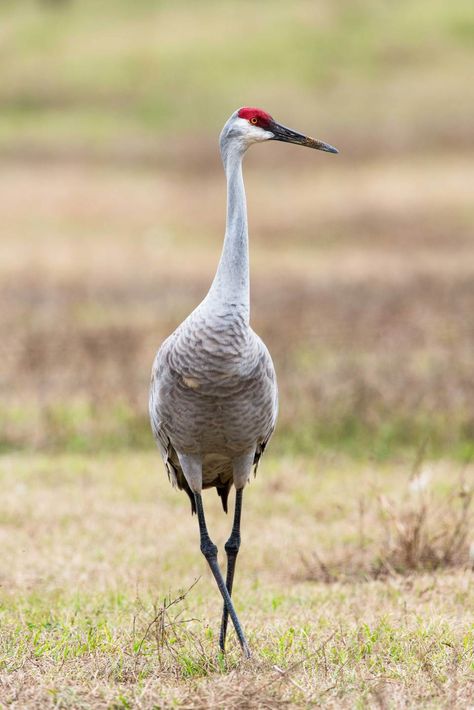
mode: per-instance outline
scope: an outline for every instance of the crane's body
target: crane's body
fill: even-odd
[[[243,487],[248,479],[252,465],[257,462],[274,428],[277,411],[277,388],[273,363],[266,347],[230,303],[225,311],[214,313],[204,301],[164,344],[157,355],[152,375],[151,406],[153,425],[172,482],[187,492],[195,509],[193,492],[181,467],[179,453],[198,458],[202,461],[202,488],[216,487],[226,511],[228,493],[233,483],[238,487]]]
[[[208,561],[224,600],[220,645],[224,648],[228,613],[230,613],[245,655],[249,655],[248,647],[231,601],[231,595],[235,562],[240,543],[240,518],[243,489],[260,458],[275,426],[278,407],[276,376],[270,355],[266,347],[250,326],[248,232],[245,194],[242,175],[242,161],[245,151],[251,143],[273,139],[296,143],[331,152],[337,152],[332,146],[301,135],[276,123],[269,115],[258,109],[243,108],[231,115],[221,134],[220,147],[227,179],[227,219],[223,250],[215,277],[207,296],[163,344],[158,352],[153,366],[150,394],[150,414],[153,431],[172,483],[187,492],[194,512],[198,514],[201,537],[201,548]],[[232,534],[226,545],[228,560],[227,581],[225,585],[217,563],[217,550],[207,533],[201,496],[202,488],[216,487],[225,511],[231,485],[236,487],[236,505]]]

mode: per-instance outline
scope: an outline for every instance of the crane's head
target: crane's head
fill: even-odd
[[[253,143],[269,140],[275,140],[304,146],[331,153],[339,153],[336,148],[319,140],[303,135],[276,122],[271,115],[260,109],[249,107],[243,107],[233,113],[223,128],[220,138],[221,150],[224,157],[231,142],[243,152]]]

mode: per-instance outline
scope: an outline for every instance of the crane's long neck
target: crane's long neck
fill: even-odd
[[[249,318],[249,270],[248,231],[246,201],[242,172],[243,150],[238,146],[229,145],[227,150],[223,150],[223,158],[227,182],[227,210],[226,229],[223,248],[217,271],[209,292],[208,296],[218,307],[222,306],[224,311],[230,308],[238,313],[248,324]]]

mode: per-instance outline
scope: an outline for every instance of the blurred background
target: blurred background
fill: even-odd
[[[89,0],[18,0],[0,5],[0,229],[0,449],[87,450],[154,447],[147,419],[148,378],[158,345],[205,295],[219,258],[225,219],[225,183],[217,146],[218,134],[229,114],[241,105],[259,105],[285,124],[338,146],[338,157],[276,144],[254,147],[245,164],[251,240],[253,325],[273,353],[281,390],[281,415],[273,452],[337,452],[369,458],[412,456],[423,447],[433,456],[470,457],[474,430],[474,347],[473,66],[474,12],[471,0],[402,0],[396,3],[370,0],[225,1]]]

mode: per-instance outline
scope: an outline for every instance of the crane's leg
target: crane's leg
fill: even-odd
[[[240,528],[242,504],[243,487],[236,490],[236,494],[234,516],[232,531],[230,536],[225,545],[225,549],[227,554],[227,571],[226,586],[230,596],[232,595],[232,591],[235,567],[237,557],[240,546]],[[223,652],[225,649],[225,644],[228,620],[228,612],[226,604],[224,603],[221,625],[219,645]]]
[[[238,618],[231,600],[230,594],[222,576],[217,560],[217,548],[210,538],[207,529],[204,513],[201,494],[194,491],[194,496],[195,500],[200,532],[200,547],[209,565],[215,579],[220,592],[223,598],[225,607],[230,615],[238,637],[244,656],[248,659],[251,654],[245,637]]]

